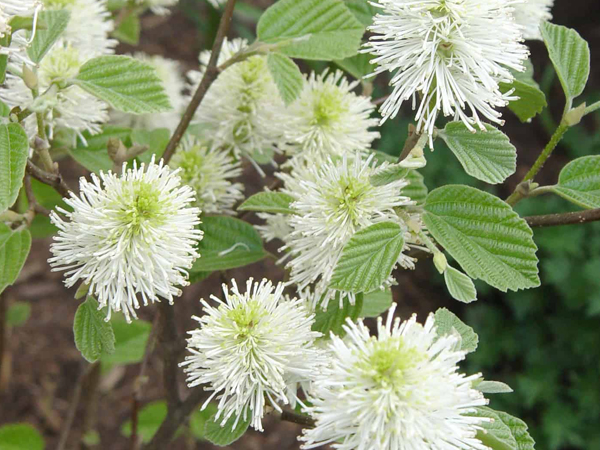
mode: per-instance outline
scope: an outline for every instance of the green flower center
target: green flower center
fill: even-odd
[[[151,183],[137,181],[129,185],[125,191],[121,200],[122,204],[121,221],[130,228],[131,232],[137,234],[144,223],[151,221],[158,225],[162,224],[165,218],[164,205],[160,200],[159,193]]]
[[[360,367],[365,374],[373,380],[378,386],[385,387],[400,388],[406,384],[406,379],[407,373],[426,357],[423,354],[414,348],[407,346],[402,338],[393,338],[383,341],[376,342],[374,351],[364,360],[360,363]]]
[[[326,87],[317,97],[313,105],[313,124],[322,127],[326,127],[339,121],[346,108],[344,101],[344,94],[336,87]]]
[[[56,79],[65,79],[75,77],[78,73],[81,66],[79,51],[75,48],[69,46],[64,48],[56,47],[46,56],[41,64],[40,71],[40,75],[44,83],[49,83]]]
[[[236,308],[229,311],[226,316],[228,320],[233,322],[237,331],[238,339],[243,340],[253,336],[257,325],[264,314],[264,309],[260,303],[256,300],[251,300],[245,304],[241,304]]]
[[[353,178],[341,179],[337,192],[332,196],[332,202],[338,213],[346,214],[356,226],[360,215],[361,203],[373,188],[368,180],[361,180]]]

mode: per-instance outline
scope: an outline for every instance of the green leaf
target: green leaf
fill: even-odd
[[[502,132],[490,125],[485,125],[487,132],[479,131],[473,133],[461,122],[450,122],[439,134],[458,159],[467,173],[472,176],[488,183],[495,184],[500,183],[516,171],[516,149],[510,142],[509,138]]]
[[[206,271],[224,270],[244,266],[261,260],[266,256],[260,236],[253,226],[239,219],[224,216],[204,217],[200,227],[204,232],[204,237],[198,246],[201,257],[196,260],[191,271],[192,273]]]
[[[401,194],[410,198],[414,201],[419,205],[423,204],[426,200],[428,192],[428,190],[424,182],[424,178],[422,174],[415,170],[410,170],[406,177],[410,184],[404,188],[402,190]]]
[[[11,108],[7,105],[1,100],[0,101],[0,117],[8,117],[10,114]]]
[[[76,311],[73,328],[76,346],[86,360],[90,362],[95,362],[104,353],[112,353],[115,349],[115,338],[111,324],[105,321],[105,314],[98,310],[98,303],[93,297],[88,296],[86,301],[80,305]]]
[[[294,214],[294,210],[290,205],[295,199],[291,196],[287,194],[279,192],[260,192],[250,197],[239,206],[237,210],[250,211],[256,211],[273,213]]]
[[[29,149],[29,145],[27,135],[21,126],[15,123],[10,123],[6,125],[0,123],[0,213],[13,205],[17,198],[23,182]]]
[[[83,136],[88,144],[79,143],[75,149],[69,151],[69,154],[80,164],[88,170],[92,172],[106,171],[111,170],[113,166],[113,162],[109,156],[107,150],[107,145],[110,138],[117,138],[124,142],[128,140],[132,132],[132,129],[113,126],[105,126],[100,134],[92,135],[85,131],[83,132]]]
[[[217,405],[213,403],[209,403],[204,410],[195,410],[190,417],[189,424],[191,433],[196,439],[201,440],[205,440],[205,431],[207,422],[216,414],[218,410]]]
[[[11,326],[15,327],[23,325],[27,321],[30,316],[31,312],[31,305],[26,302],[15,302],[8,308],[7,315],[7,323]]]
[[[575,204],[587,209],[600,208],[600,156],[585,156],[572,161],[565,166],[560,173],[558,184],[552,188],[555,193]]]
[[[292,57],[305,59],[328,60],[343,59],[357,54],[365,28],[354,16],[341,0],[280,0],[263,13],[257,26],[258,39],[263,42],[272,44],[279,43],[278,51]]]
[[[378,290],[364,295],[363,304],[362,309],[360,313],[360,317],[377,317],[389,309],[393,302],[393,296],[390,289],[383,290]]]
[[[488,381],[484,380],[473,386],[476,389],[485,394],[513,393],[512,388],[506,384],[501,382],[495,381]]]
[[[539,286],[537,248],[533,240],[533,233],[525,221],[517,215],[509,205],[495,196],[468,186],[448,185],[431,192],[427,198],[423,220],[431,234],[454,258],[471,278],[480,279],[502,291],[524,289]]]
[[[0,249],[0,293],[2,293],[6,287],[12,285],[16,280],[28,256],[31,245],[31,235],[28,230],[24,229],[17,232],[13,232]]]
[[[346,59],[338,60],[334,60],[335,64],[342,68],[344,70],[357,79],[361,79],[365,76],[370,74],[375,71],[376,65],[369,63],[373,56],[369,54],[361,53]]]
[[[477,437],[483,444],[488,446],[493,450],[534,450],[535,443],[527,431],[527,425],[521,420],[502,411],[496,411],[488,407],[477,407],[474,413],[468,414],[474,416],[492,418],[491,422],[482,423],[483,431],[478,432]]]
[[[22,423],[16,424],[8,424],[0,427],[0,449],[5,450],[44,450],[45,444],[43,439],[39,432],[31,425]]]
[[[483,429],[477,433],[477,438],[485,445],[489,447],[493,450],[517,450],[517,443],[510,429],[500,418],[496,411],[486,407],[477,407],[474,412],[467,415],[478,417],[483,417],[491,419],[491,421],[481,423]]]
[[[48,10],[39,12],[39,20],[42,20],[46,25],[46,29],[42,30],[36,30],[33,41],[27,49],[27,53],[30,59],[36,64],[40,62],[66,28],[70,19],[70,13],[66,10]]]
[[[342,337],[345,333],[342,326],[346,323],[346,319],[349,318],[354,322],[360,317],[364,302],[363,294],[357,294],[353,305],[346,296],[343,300],[341,308],[340,305],[340,293],[336,293],[335,297],[328,302],[327,309],[317,308],[315,312],[315,320],[311,330],[321,332],[325,337],[329,337],[330,332]]]
[[[574,99],[582,93],[586,85],[590,71],[590,52],[588,44],[576,31],[563,26],[553,24],[548,22],[543,22],[540,28],[543,40],[548,50],[549,56],[553,64],[567,98]]]
[[[167,415],[167,407],[166,402],[161,400],[149,403],[140,410],[138,416],[138,426],[137,433],[142,439],[142,443],[148,443],[157,431]],[[125,437],[130,437],[132,432],[132,425],[130,419],[121,426],[121,432]]]
[[[247,421],[240,417],[236,427],[234,429],[234,425],[237,418],[234,414],[227,421],[222,428],[221,424],[222,416],[215,423],[214,416],[206,422],[204,435],[205,439],[218,446],[226,446],[236,441],[245,433],[249,426],[251,414],[248,414]]]
[[[7,241],[9,240],[13,233],[12,229],[2,222],[0,222],[0,250],[4,246]]]
[[[142,320],[136,320],[129,324],[122,318],[111,320],[111,324],[115,338],[114,352],[110,354],[105,353],[100,356],[103,363],[116,364],[134,364],[142,361],[152,326],[149,322]]]
[[[373,17],[378,9],[370,4],[369,0],[345,0],[346,5],[347,7],[363,25],[367,26],[371,25],[373,21]]]
[[[171,132],[167,129],[161,128],[160,129],[148,130],[134,130],[131,135],[132,144],[144,145],[148,145],[148,150],[137,157],[138,160],[147,164],[151,162],[153,155],[157,163],[162,156],[170,139]]]
[[[547,101],[545,95],[533,78],[533,66],[528,59],[525,64],[526,68],[526,72],[520,72],[512,71],[515,78],[514,83],[499,83],[502,94],[514,89],[513,95],[519,99],[509,102],[508,108],[523,122],[527,122],[538,114],[542,112],[547,105]]]
[[[172,109],[169,100],[164,90],[162,82],[154,68],[147,63],[125,56],[110,55],[97,57],[88,61],[82,66],[78,75],[72,82],[92,94],[108,103],[116,109],[128,113],[138,114],[166,112]]]
[[[134,12],[130,12],[120,23],[117,29],[112,32],[112,36],[122,42],[136,47],[139,43],[140,33],[141,29],[139,16]]]
[[[438,336],[442,336],[455,333],[455,332],[459,334],[461,338],[461,342],[460,349],[468,353],[474,352],[477,348],[478,344],[478,337],[472,328],[463,322],[454,314],[445,308],[439,308],[435,314],[435,318],[436,332]]]
[[[290,104],[297,99],[302,91],[304,84],[304,78],[297,64],[290,58],[284,55],[274,53],[270,53],[267,58],[267,64],[269,71],[277,86],[280,95],[286,105]]]
[[[454,299],[466,303],[470,303],[477,300],[477,293],[473,281],[469,277],[458,270],[450,266],[447,266],[444,276],[445,282],[449,292]]]
[[[330,288],[351,292],[370,292],[380,287],[389,277],[403,248],[404,243],[403,232],[399,225],[391,222],[383,222],[368,227],[357,232],[344,247],[341,257],[336,267],[330,284]]]
[[[398,180],[406,177],[409,171],[409,170],[403,167],[400,164],[396,163],[387,166],[379,168],[371,174],[370,179],[371,185],[376,186],[383,186],[391,183]]]
[[[508,426],[517,444],[516,449],[519,450],[534,450],[535,442],[528,432],[528,427],[524,421],[501,411],[495,411],[495,412],[503,423]]]

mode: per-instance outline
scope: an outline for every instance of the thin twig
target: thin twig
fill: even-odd
[[[577,224],[598,221],[600,220],[600,209],[592,209],[583,211],[564,213],[523,217],[531,227],[545,227]]]
[[[66,420],[63,425],[59,441],[56,450],[64,450],[72,427],[79,404],[81,396],[83,384],[88,376],[99,362],[96,362],[92,364],[87,364],[82,370],[77,381],[71,400]]]
[[[179,339],[173,306],[165,302],[160,302],[158,312],[160,315],[158,326],[158,344],[161,358],[163,362],[163,381],[167,402],[168,410],[173,410],[179,407],[181,403],[179,392],[178,375],[180,371],[178,366],[179,346]]]
[[[132,395],[132,412],[131,417],[132,429],[130,445],[131,445],[131,450],[137,450],[139,446],[138,433],[138,422],[139,408],[142,397],[142,387],[146,382],[146,378],[145,374],[149,359],[154,350],[158,328],[160,315],[157,311],[150,334],[147,341],[143,358],[141,364],[139,373],[135,381],[134,388]]]
[[[513,206],[521,200],[526,197],[526,193],[528,189],[528,185],[540,171],[545,163],[559,143],[569,127],[566,123],[562,122],[559,126],[558,126],[550,140],[531,168],[517,186],[514,191],[506,200],[509,205]]]
[[[585,110],[584,114],[586,115],[596,111],[596,110],[600,109],[600,101],[586,107]]]
[[[207,399],[210,393],[200,388],[196,388],[188,398],[181,403],[179,407],[168,412],[167,416],[150,442],[145,448],[145,450],[163,450],[169,448],[168,445],[179,428],[197,407]]]
[[[71,190],[64,180],[60,174],[50,173],[45,171],[37,166],[29,159],[27,162],[27,172],[34,178],[39,181],[52,187],[64,197],[68,197]]]
[[[217,64],[223,43],[228,31],[232,17],[236,0],[228,0],[224,10],[213,46],[211,56],[200,84],[197,89],[180,122],[169,142],[163,155],[163,159],[165,164],[169,162],[185,133],[198,108],[210,86],[217,76],[219,72],[217,68]]]
[[[290,422],[294,423],[313,428],[316,423],[314,419],[308,416],[296,413],[292,411],[288,410],[283,410],[281,414],[281,420]]]

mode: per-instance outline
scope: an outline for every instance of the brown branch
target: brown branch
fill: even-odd
[[[206,401],[210,393],[200,388],[196,388],[186,400],[180,404],[178,408],[169,411],[167,416],[150,442],[145,448],[145,450],[163,450],[169,448],[168,445],[179,428],[195,409],[200,406],[202,402]]]
[[[524,218],[531,227],[543,227],[567,225],[587,223],[588,222],[600,221],[600,209],[592,209],[592,210],[555,214],[531,216]]]
[[[281,420],[290,422],[302,425],[308,427],[313,428],[316,423],[314,419],[309,416],[299,414],[289,410],[283,410],[281,414]]]
[[[217,65],[223,42],[227,34],[232,17],[236,0],[228,0],[223,13],[212,49],[210,60],[200,84],[197,89],[180,122],[169,142],[163,155],[164,162],[168,163],[173,155],[204,97],[210,86],[218,75],[219,71]]]
[[[76,384],[71,400],[67,417],[64,423],[61,431],[59,443],[58,444],[56,450],[64,450],[70,433],[71,428],[75,418],[80,401],[83,385],[89,375],[100,362],[96,362],[92,364],[87,364],[82,370]]]
[[[163,300],[159,305],[158,313],[160,314],[158,326],[158,334],[157,338],[160,355],[163,362],[163,381],[167,402],[168,410],[173,410],[178,408],[182,402],[179,394],[178,377],[180,370],[178,365],[180,352],[180,344],[175,317],[174,307]]]
[[[60,174],[56,174],[47,172],[36,166],[31,160],[27,160],[27,173],[37,180],[52,187],[64,197],[69,197],[71,189],[66,183]]]

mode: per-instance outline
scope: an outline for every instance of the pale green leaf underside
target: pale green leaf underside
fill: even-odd
[[[373,57],[371,54],[361,53],[356,55],[349,58],[334,61],[336,65],[337,65],[347,72],[355,78],[360,80],[367,75],[372,74],[377,66],[369,62]]]
[[[363,294],[356,294],[354,304],[351,304],[347,298],[343,299],[342,305],[340,308],[340,295],[338,292],[335,297],[329,301],[326,310],[318,307],[315,312],[315,320],[312,327],[313,331],[321,332],[325,337],[329,337],[330,332],[340,336],[344,335],[343,325],[346,323],[346,319],[349,318],[353,321],[357,320],[363,309],[364,301]]]
[[[516,214],[508,204],[493,195],[468,186],[448,185],[433,191],[428,195],[423,218],[428,229],[435,239],[452,255],[471,278],[480,279],[502,291],[523,289],[539,286],[537,248],[533,240],[533,233],[525,221]]]
[[[379,167],[370,177],[370,183],[374,186],[382,186],[386,185],[403,178],[407,176],[409,170],[401,166],[397,163],[393,163],[384,167]]]
[[[477,300],[477,293],[473,281],[469,277],[458,270],[450,266],[448,266],[444,274],[444,279],[449,292],[454,299],[465,303],[469,303]]]
[[[489,381],[485,380],[473,386],[474,388],[485,394],[492,394],[509,393],[513,392],[512,388],[506,384],[501,382],[495,381]]]
[[[295,199],[291,196],[287,194],[278,192],[261,192],[250,197],[240,205],[239,210],[250,211],[255,211],[272,213],[293,214],[294,210],[290,205]]]
[[[66,28],[70,19],[70,12],[66,10],[50,10],[40,12],[38,20],[43,21],[46,25],[45,29],[37,29],[33,41],[27,48],[27,53],[32,62],[39,63],[50,49]]]
[[[28,155],[29,145],[27,135],[21,126],[15,123],[11,123],[7,125],[0,124],[0,213],[13,205],[16,200],[22,185]]]
[[[461,345],[460,349],[468,353],[473,352],[477,349],[478,343],[478,337],[472,328],[463,322],[454,314],[445,308],[439,308],[434,315],[437,335],[442,336],[456,332],[461,336]]]
[[[378,288],[388,279],[403,248],[404,243],[403,232],[399,225],[391,222],[383,222],[358,231],[345,246],[341,257],[336,267],[330,284],[330,288],[351,292],[369,292]]]
[[[510,142],[506,135],[492,126],[485,124],[487,132],[479,131],[473,133],[461,122],[449,122],[440,135],[456,156],[467,173],[472,176],[483,181],[493,184],[501,183],[516,170],[516,149]]]
[[[72,81],[85,90],[110,104],[116,109],[128,113],[138,114],[166,112],[172,109],[169,100],[164,90],[163,85],[154,68],[147,64],[129,57],[109,55],[111,56],[101,56],[90,60],[83,65],[77,77]]]
[[[218,446],[226,446],[238,440],[247,430],[250,422],[251,414],[248,414],[247,420],[243,420],[243,417],[240,418],[235,429],[233,426],[236,420],[236,416],[232,415],[226,423],[221,427],[222,415],[216,423],[213,417],[206,422],[204,435],[205,439]]]
[[[167,405],[164,399],[147,404],[139,411],[138,420],[138,434],[142,439],[142,443],[149,443],[165,419],[167,415]],[[131,436],[132,425],[130,419],[122,425],[121,430],[122,434],[127,437]]]
[[[588,44],[576,31],[563,26],[553,24],[545,21],[541,26],[541,34],[548,50],[549,56],[554,66],[564,91],[567,97],[572,99],[580,95],[583,91],[586,85],[590,71],[590,52]]]
[[[287,56],[275,53],[270,53],[267,58],[267,65],[270,73],[275,82],[281,97],[286,105],[291,104],[300,94],[304,85],[304,78],[299,68],[293,60]]]
[[[355,15],[358,20],[366,26],[371,25],[373,21],[373,17],[379,9],[370,4],[370,0],[345,0],[345,3],[349,10]]]
[[[101,359],[102,363],[115,364],[132,364],[140,362],[143,358],[152,326],[149,322],[142,320],[136,320],[129,324],[121,318],[110,320],[115,338],[115,349],[113,353],[109,354],[105,353],[101,355]]]
[[[100,357],[103,352],[112,353],[115,348],[115,337],[110,323],[105,321],[105,313],[98,310],[98,303],[93,297],[89,296],[86,301],[79,306],[75,315],[73,330],[74,334],[76,347],[87,361],[94,362]]]
[[[389,309],[393,302],[393,296],[390,289],[383,290],[377,290],[364,295],[363,304],[362,309],[360,313],[360,317],[377,317]]]
[[[307,59],[328,60],[343,59],[355,55],[358,51],[364,30],[363,26],[348,9],[342,0],[280,0],[268,9],[261,17],[257,26],[257,34],[260,41],[267,43],[281,43],[280,52],[292,57]]]
[[[424,182],[424,178],[422,174],[415,170],[410,170],[406,177],[410,184],[402,189],[401,194],[408,197],[419,205],[425,202],[428,192],[428,190]]]
[[[600,208],[600,156],[586,156],[572,161],[563,168],[559,176],[559,181],[557,185],[552,188],[554,192],[575,204],[587,209]]]
[[[0,249],[0,293],[2,293],[6,287],[12,285],[16,280],[28,256],[31,245],[31,235],[29,231],[25,229],[17,232],[13,232],[8,239],[2,238],[5,241],[3,246]]]
[[[534,450],[535,442],[528,432],[528,427],[524,421],[511,415],[501,411],[494,411],[503,423],[508,426],[517,444],[516,449],[519,450]]]
[[[204,217],[200,228],[204,231],[204,237],[198,246],[201,257],[196,260],[190,272],[194,273],[229,269],[244,266],[259,261],[266,256],[260,236],[253,226],[241,220],[230,217],[221,216],[217,217]]]

